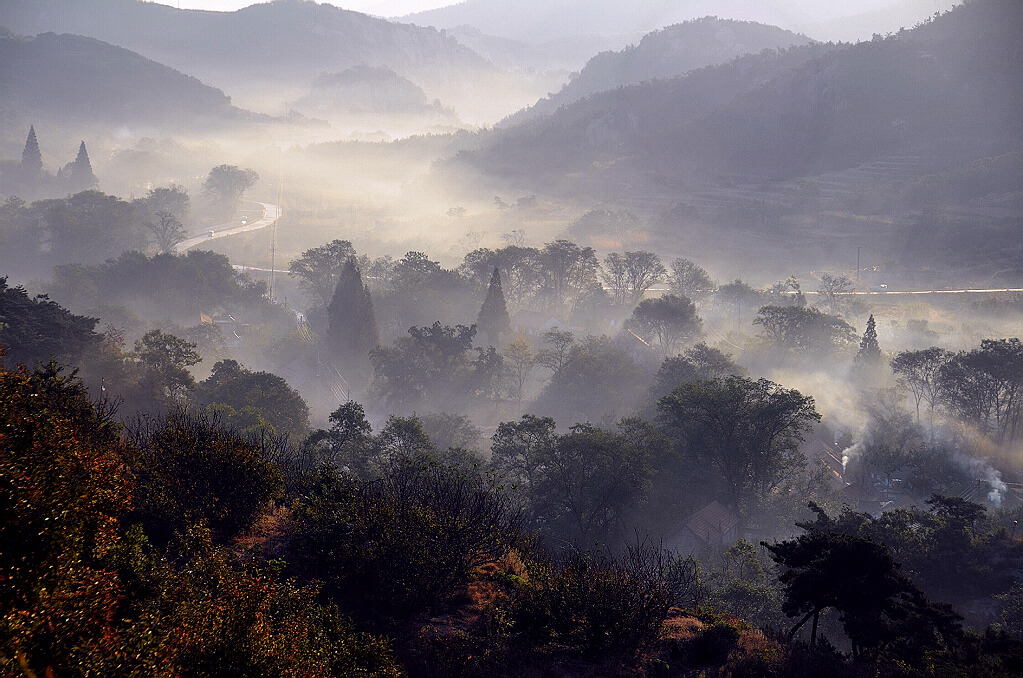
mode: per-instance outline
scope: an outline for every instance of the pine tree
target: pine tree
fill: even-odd
[[[501,334],[511,331],[511,326],[502,289],[499,270],[495,267],[489,285],[486,297],[480,309],[476,325],[479,335],[484,341],[485,345],[497,345]]]
[[[868,319],[865,331],[860,343],[860,347],[855,360],[856,363],[864,367],[878,365],[881,361],[881,351],[877,339],[876,326],[872,313]]]
[[[28,183],[33,183],[39,180],[42,173],[42,164],[41,153],[38,144],[34,127],[30,125],[30,129],[22,155],[20,170],[22,180]]]
[[[70,192],[75,193],[92,188],[97,185],[98,181],[93,172],[84,141],[82,141],[75,160],[62,168],[59,175],[65,186]]]
[[[361,367],[368,358],[368,352],[379,344],[379,335],[372,303],[368,287],[363,284],[361,274],[353,258],[349,258],[343,268],[331,302],[328,308],[329,325],[328,334],[332,350],[344,365],[356,368]]]

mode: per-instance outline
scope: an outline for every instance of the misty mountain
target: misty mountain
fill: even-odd
[[[603,52],[593,57],[579,73],[557,93],[512,118],[509,122],[519,121],[549,112],[598,92],[641,83],[648,80],[673,78],[694,69],[727,62],[739,56],[809,43],[809,38],[776,27],[750,22],[705,17],[665,28],[647,35],[637,44],[619,52]]]
[[[421,116],[428,115],[449,123],[457,123],[457,118],[452,111],[444,109],[438,101],[431,102],[422,88],[386,67],[361,64],[341,72],[320,74],[309,93],[294,104],[297,108],[318,118],[331,118],[341,115],[394,114]]]
[[[645,34],[664,27],[705,16],[717,16],[778,26],[817,37],[813,29],[825,24],[829,39],[837,36],[847,40],[868,37],[874,31],[896,30],[901,26],[911,26],[937,11],[950,8],[954,0],[858,0],[854,3],[821,2],[817,0],[636,0],[616,0],[597,2],[590,0],[466,0],[455,5],[404,16],[400,19],[421,25],[448,29],[464,25],[472,26],[486,34],[537,44],[549,43],[571,36],[621,36],[624,42],[603,49],[619,49],[628,44],[631,36]],[[850,26],[865,32],[858,36],[847,34]],[[849,24],[839,23],[852,15],[859,21]],[[902,19],[904,23],[891,25],[892,18]]]
[[[885,39],[851,45],[811,45],[744,57],[728,64],[700,69],[684,77],[600,93],[566,107],[547,117],[493,134],[482,154],[487,172],[523,177],[568,172],[599,174],[602,167],[631,167],[634,173],[656,175],[658,181],[671,183],[722,174],[739,175],[753,179],[782,179],[849,167],[888,155],[912,153],[949,157],[968,147],[975,157],[1018,149],[1022,97],[1018,79],[1023,39],[1018,29],[1023,19],[1023,4],[992,0],[964,5],[924,25]]]
[[[91,38],[74,35],[46,33],[33,37],[23,37],[0,33],[0,106],[10,114],[34,121],[46,120],[69,125],[96,124],[143,129],[170,127],[177,129],[257,120],[266,118],[232,106],[230,98],[220,90],[205,85],[197,79],[132,52]]]
[[[0,13],[0,24],[25,35],[50,31],[71,32],[109,42],[186,72],[238,96],[256,92],[265,100],[267,82],[279,87],[284,97],[307,88],[317,73],[338,72],[362,63],[387,67],[421,85],[441,91],[464,89],[467,80],[495,73],[495,67],[464,46],[432,29],[397,24],[326,4],[291,0],[256,4],[234,12],[179,10],[168,6],[135,0],[34,0],[30,2],[5,3]]]

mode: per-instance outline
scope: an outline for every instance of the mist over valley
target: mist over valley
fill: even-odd
[[[1023,655],[1023,345],[1023,4],[1010,0],[864,0],[860,3],[471,0],[389,19],[310,0],[272,0],[233,11],[190,10],[142,0],[18,0],[0,5],[0,647],[0,671],[13,675],[804,676],[1017,675]]]

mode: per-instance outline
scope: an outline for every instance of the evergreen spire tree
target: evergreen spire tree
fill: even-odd
[[[868,319],[865,331],[861,340],[859,350],[855,359],[856,363],[862,366],[873,366],[881,363],[881,351],[877,340],[876,325],[872,313]]]
[[[511,326],[502,289],[499,270],[495,267],[489,285],[486,297],[480,309],[476,325],[479,335],[484,341],[486,345],[496,346],[502,333],[510,332]]]
[[[328,310],[329,325],[328,336],[333,353],[346,365],[352,367],[361,367],[368,358],[368,352],[379,344],[379,335],[372,303],[368,287],[363,284],[360,272],[354,258],[349,258],[345,263]]]
[[[27,182],[34,182],[38,180],[42,172],[42,162],[41,155],[33,125],[31,125],[22,155],[20,170],[22,179]]]
[[[91,164],[84,141],[81,142],[76,159],[61,169],[60,175],[70,192],[75,193],[94,187],[98,182],[92,170]]]

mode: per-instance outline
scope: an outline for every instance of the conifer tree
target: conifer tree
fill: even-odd
[[[865,331],[860,343],[860,347],[855,361],[865,366],[872,366],[878,364],[881,360],[881,351],[877,339],[876,326],[872,313],[868,319]]]
[[[28,183],[34,183],[40,178],[42,171],[42,164],[41,153],[38,144],[34,127],[30,125],[30,129],[22,155],[20,169],[22,180]]]
[[[347,366],[358,367],[368,360],[368,352],[379,344],[379,334],[368,286],[363,285],[362,277],[354,258],[349,258],[344,265],[332,299],[328,308],[329,323],[328,336],[333,353]]]
[[[67,190],[72,193],[77,193],[95,187],[98,181],[93,172],[84,141],[82,141],[75,160],[62,168],[59,173],[59,177]]]
[[[480,309],[477,321],[477,330],[485,345],[496,346],[501,334],[511,330],[511,326],[502,289],[499,270],[495,266],[489,285],[486,297]]]

